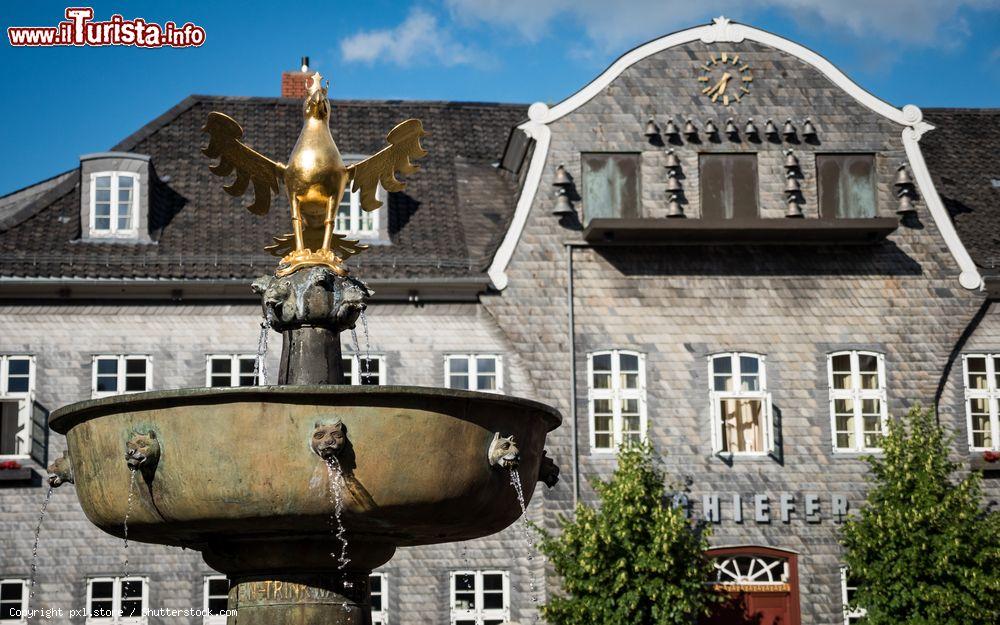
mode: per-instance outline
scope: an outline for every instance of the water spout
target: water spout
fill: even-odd
[[[513,436],[501,437],[500,433],[496,432],[490,444],[488,451],[488,461],[490,466],[515,470],[518,468],[520,461],[520,453]]]
[[[371,384],[371,344],[369,330],[364,308],[360,314],[365,342],[365,356],[362,381],[363,384]]]

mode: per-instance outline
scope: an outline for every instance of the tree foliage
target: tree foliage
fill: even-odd
[[[857,589],[852,607],[867,609],[866,625],[928,625],[982,623],[1000,623],[1000,513],[983,508],[981,474],[974,472],[955,482],[952,477],[959,466],[948,458],[950,437],[937,422],[933,412],[915,406],[903,420],[891,423],[881,457],[869,459],[873,484],[864,507],[842,527],[845,560]]]
[[[607,481],[597,480],[592,483],[600,501],[599,507],[578,504],[574,517],[560,519],[560,532],[556,535],[543,534],[540,546],[561,579],[562,592],[552,597],[541,610],[550,625],[646,625],[691,624],[698,615],[706,613],[716,596],[705,582],[710,579],[712,568],[704,553],[707,548],[707,529],[690,521],[685,510],[665,502],[665,476],[651,447],[644,445],[623,447],[618,456],[618,466]]]

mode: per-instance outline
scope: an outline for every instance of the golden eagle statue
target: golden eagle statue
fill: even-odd
[[[330,104],[327,98],[328,88],[321,86],[321,75],[314,73],[303,107],[304,125],[286,164],[274,161],[247,146],[242,140],[244,131],[234,119],[219,112],[210,112],[203,130],[211,136],[208,146],[202,150],[206,156],[220,160],[209,169],[216,175],[227,176],[236,171],[236,179],[223,189],[232,196],[242,196],[252,181],[255,201],[246,208],[256,215],[267,214],[273,196],[283,181],[290,205],[293,232],[274,239],[275,243],[264,249],[282,258],[276,275],[286,276],[303,267],[322,265],[341,275],[347,274],[343,259],[368,247],[333,232],[334,219],[346,187],[351,182],[351,190],[360,193],[361,209],[372,212],[383,204],[375,197],[378,184],[390,192],[400,191],[406,186],[395,177],[395,173],[411,174],[419,168],[410,162],[426,155],[418,140],[426,134],[419,120],[409,119],[397,125],[387,135],[388,146],[361,162],[346,167],[330,131]]]

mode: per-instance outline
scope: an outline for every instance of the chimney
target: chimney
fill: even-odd
[[[288,98],[304,99],[307,94],[307,78],[314,73],[309,68],[309,57],[305,56],[301,58],[301,67],[299,71],[287,71],[282,73],[281,88],[281,97]]]

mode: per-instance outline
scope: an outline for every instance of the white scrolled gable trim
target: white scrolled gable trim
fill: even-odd
[[[950,251],[961,269],[960,283],[967,289],[980,288],[982,280],[974,263],[962,243],[936,191],[919,148],[919,137],[934,127],[924,121],[921,109],[911,103],[899,109],[869,93],[821,55],[799,44],[769,32],[732,21],[720,16],[708,24],[673,33],[634,48],[620,57],[600,75],[574,94],[552,107],[538,101],[529,108],[529,121],[518,127],[536,142],[525,182],[511,223],[488,271],[494,286],[502,291],[508,284],[506,269],[512,257],[536,195],[546,161],[551,135],[548,125],[580,107],[598,94],[623,72],[638,61],[669,48],[698,40],[707,43],[734,43],[751,40],[785,52],[811,65],[860,103],[874,112],[902,126],[905,150],[923,197]]]

